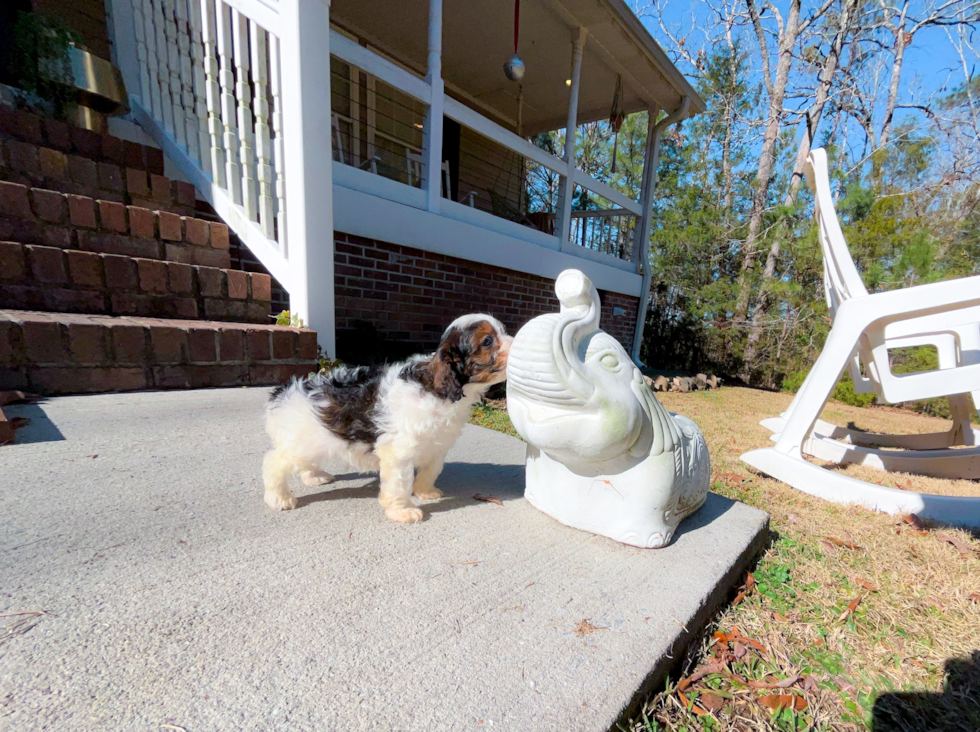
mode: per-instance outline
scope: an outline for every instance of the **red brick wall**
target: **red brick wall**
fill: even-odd
[[[446,326],[457,316],[470,312],[487,312],[499,318],[512,334],[530,318],[559,309],[553,280],[502,268],[349,235],[338,232],[336,236],[336,308],[339,358],[353,362],[387,357],[391,358],[433,349]],[[639,299],[611,292],[599,292],[602,305],[600,326],[630,350]],[[615,306],[625,309],[624,315],[613,316]]]

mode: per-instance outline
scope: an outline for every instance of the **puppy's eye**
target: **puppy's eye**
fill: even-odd
[[[492,336],[488,336],[483,340],[482,345],[484,347],[489,347],[492,345],[493,341],[493,337]]]

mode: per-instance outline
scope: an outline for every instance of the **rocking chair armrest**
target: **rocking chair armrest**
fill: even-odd
[[[933,283],[850,299],[840,305],[835,316],[835,323],[840,322],[851,328],[863,330],[872,325],[879,324],[883,327],[889,323],[917,317],[949,312],[951,317],[949,326],[971,323],[971,315],[957,320],[953,314],[956,310],[980,307],[980,275],[955,280]]]

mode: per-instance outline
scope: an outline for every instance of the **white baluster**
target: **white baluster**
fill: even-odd
[[[288,245],[286,229],[284,159],[283,130],[281,108],[281,81],[280,66],[281,62],[279,40],[276,36],[270,33],[269,38],[270,66],[270,83],[272,98],[272,126],[274,134],[273,160],[275,184],[275,206],[277,229],[277,239],[282,256],[288,256]]]
[[[241,204],[242,200],[241,180],[238,163],[239,146],[236,125],[236,106],[234,94],[234,73],[232,69],[232,39],[230,10],[221,0],[217,0],[216,6],[217,34],[217,50],[220,61],[221,115],[223,126],[223,142],[225,150],[226,187],[235,203]]]
[[[175,17],[175,0],[163,0],[163,6],[165,27],[167,68],[169,76],[170,96],[173,107],[173,127],[172,132],[176,141],[182,146],[186,147],[186,141],[184,117],[181,98],[182,91],[180,77],[180,64]]]
[[[266,237],[274,238],[273,205],[271,192],[272,176],[270,161],[271,150],[269,122],[269,103],[267,99],[268,74],[267,70],[268,64],[266,32],[253,21],[249,21],[251,62],[254,91],[253,111],[255,116],[255,153],[257,160],[256,176],[258,184],[258,202],[257,210],[262,230]]]
[[[237,71],[235,93],[238,105],[238,127],[240,143],[240,154],[242,178],[242,202],[248,219],[256,222],[256,200],[254,142],[254,130],[250,104],[251,92],[249,85],[250,64],[248,42],[248,19],[237,10],[232,10],[232,23],[234,43],[234,57]]]
[[[190,0],[189,17],[189,32],[191,49],[194,107],[197,126],[198,148],[198,158],[202,168],[209,175],[212,171],[212,161],[211,138],[209,132],[209,114],[207,102],[207,89],[208,85],[206,73],[207,63],[205,59],[203,44],[201,0]]]
[[[181,103],[184,115],[183,119],[186,149],[191,157],[198,161],[200,157],[198,131],[198,122],[196,117],[191,56],[191,45],[189,32],[187,0],[175,0],[175,19],[176,23],[179,57],[179,76],[182,90]]]
[[[164,15],[162,5],[162,0],[150,0],[153,31],[153,52],[156,59],[155,70],[156,90],[154,115],[167,131],[173,133],[173,107],[170,95],[169,74],[166,64],[167,54],[167,48],[164,27]]]
[[[214,5],[214,0],[200,0],[201,10],[201,27],[204,55],[204,65],[208,132],[210,140],[212,180],[219,188],[226,189],[225,152],[222,143],[222,135],[223,129],[220,118],[220,110],[221,96],[218,79],[220,73],[216,52],[216,27]]]
[[[144,0],[133,0],[132,4],[133,8],[134,27],[137,51],[137,59],[140,75],[140,94],[143,107],[152,112],[152,97],[148,64],[148,51],[146,43],[146,22],[143,12]]]

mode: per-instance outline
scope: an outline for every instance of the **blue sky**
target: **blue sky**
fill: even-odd
[[[927,28],[917,34],[911,47],[907,50],[901,79],[900,98],[907,100],[913,87],[920,98],[925,98],[947,84],[950,90],[964,81],[959,56],[942,28]],[[715,20],[710,0],[667,0],[664,15],[664,22],[677,37],[686,37],[689,41],[689,47],[699,48],[704,36],[691,29],[692,7],[694,14],[694,22],[699,26],[710,26]],[[644,25],[673,58],[672,43],[663,34],[654,18],[643,18]],[[775,4],[785,18],[789,2],[785,0],[776,0]],[[912,2],[911,17],[920,14],[924,6],[923,2]],[[803,14],[805,18],[808,9],[818,5],[812,0],[803,0]],[[899,116],[921,114],[913,111],[899,111]],[[681,64],[681,70],[689,75],[690,69]],[[754,36],[750,41],[752,48],[757,48]],[[635,8],[638,0],[629,0]],[[644,0],[639,0],[640,5],[645,4]],[[799,63],[794,68],[799,71]]]

